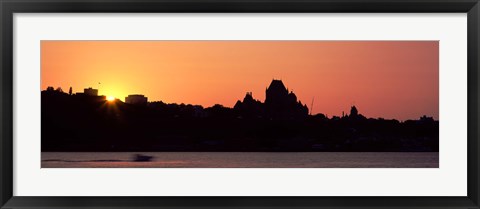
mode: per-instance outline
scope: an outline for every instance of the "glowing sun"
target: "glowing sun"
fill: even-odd
[[[107,96],[106,100],[107,98],[107,101],[114,101],[115,99],[115,97],[111,96]]]

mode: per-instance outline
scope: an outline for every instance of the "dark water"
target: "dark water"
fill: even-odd
[[[439,152],[273,152],[165,152],[147,152],[143,153],[123,152],[42,152],[42,168],[439,168]],[[134,154],[140,154],[154,156],[153,160],[149,162],[133,162]]]

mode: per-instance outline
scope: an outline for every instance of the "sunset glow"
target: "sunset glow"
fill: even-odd
[[[109,102],[118,99],[124,101],[125,97],[131,94],[143,94],[151,101],[162,101],[166,103],[198,104],[207,107],[218,103],[231,108],[237,100],[242,100],[247,92],[252,92],[255,99],[264,101],[266,88],[273,79],[281,79],[290,91],[294,92],[302,103],[313,109],[312,113],[323,113],[330,117],[349,111],[354,104],[364,116],[374,118],[417,119],[424,114],[439,119],[439,41],[433,41],[41,41],[41,87],[43,91],[49,86],[65,89],[72,87],[73,93],[82,92],[84,88],[91,87],[99,90],[99,95],[106,95]]]

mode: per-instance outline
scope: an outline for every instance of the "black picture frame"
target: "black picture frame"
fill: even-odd
[[[468,209],[479,208],[479,128],[479,67],[479,21],[480,5],[478,0],[139,0],[0,0],[1,18],[1,53],[0,96],[1,122],[0,131],[1,135],[0,192],[0,202],[1,208],[139,208],[276,208],[463,208]],[[261,12],[274,13],[315,13],[319,12],[340,13],[468,13],[468,26],[468,195],[464,197],[307,197],[29,197],[13,196],[13,153],[12,149],[13,139],[13,71],[13,13],[117,13],[152,13],[156,12],[175,13],[197,12],[228,13],[257,13]]]

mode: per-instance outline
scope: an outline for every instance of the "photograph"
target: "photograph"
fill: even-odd
[[[326,40],[42,40],[40,44],[41,138],[41,168],[310,168],[439,168],[439,40],[394,40],[336,41]]]
[[[159,0],[90,0],[86,1],[46,0],[24,1],[0,0],[1,25],[0,124],[0,161],[0,208],[109,208],[183,208],[270,209],[274,208],[417,209],[447,208],[480,209],[479,158],[480,0],[417,0],[409,1],[387,0],[315,0],[301,1],[269,0],[235,1],[187,0],[183,1]]]

